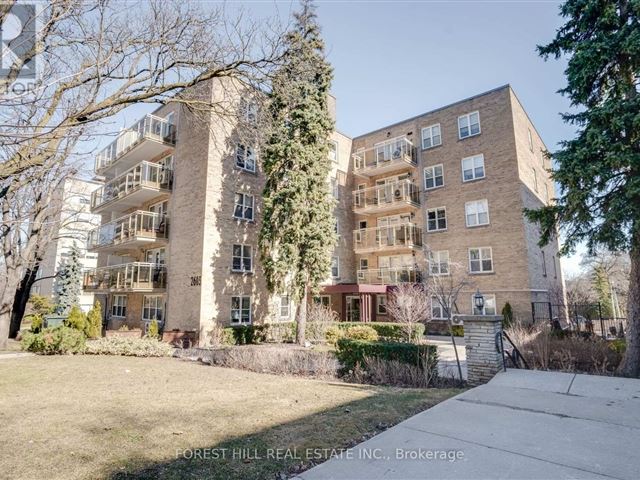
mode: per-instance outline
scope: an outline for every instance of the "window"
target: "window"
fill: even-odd
[[[248,220],[253,220],[254,200],[254,196],[252,195],[240,193],[235,193],[235,200],[234,217],[239,219]]]
[[[485,199],[481,200],[468,202],[465,205],[466,226],[471,227],[490,224],[489,223],[488,201]]]
[[[425,190],[428,190],[443,186],[444,184],[443,169],[443,165],[441,164],[432,167],[428,167],[424,169]]]
[[[112,312],[112,316],[117,317],[126,317],[127,299],[127,295],[114,295],[113,297]]]
[[[243,120],[248,123],[255,124],[257,120],[258,112],[258,104],[255,102],[250,100],[242,99],[240,106],[241,115]]]
[[[534,187],[534,191],[537,192],[538,192],[538,183],[537,172],[535,168],[533,167],[532,166],[533,177]]]
[[[446,213],[445,207],[439,207],[441,208],[431,209],[427,210],[427,231],[437,231],[446,230],[447,226]]]
[[[289,319],[290,315],[290,299],[288,295],[282,295],[284,296],[280,296],[279,303],[279,315],[280,319]]]
[[[528,138],[529,148],[531,152],[535,152],[534,151],[532,136],[531,131],[532,130],[528,129]]]
[[[234,244],[232,251],[232,270],[239,272],[252,272],[252,246],[250,245]]]
[[[331,274],[332,278],[339,278],[340,276],[339,263],[339,257],[332,257],[331,262]]]
[[[542,266],[542,271],[543,277],[545,277],[547,276],[546,257],[544,250],[541,250]]]
[[[148,263],[153,263],[157,265],[164,265],[165,263],[166,250],[163,246],[162,248],[150,249],[145,252],[145,261]]]
[[[377,314],[382,315],[387,315],[387,298],[385,294],[381,294],[376,296]]]
[[[474,315],[496,315],[496,302],[495,295],[491,294],[484,294],[484,305],[482,310],[476,309],[474,298],[472,294],[471,298],[472,309]]]
[[[442,141],[441,136],[441,131],[440,124],[436,124],[422,129],[422,148],[426,149],[441,145]]]
[[[480,132],[480,127],[479,112],[476,111],[465,115],[459,116],[458,118],[459,138],[462,139],[479,134]]]
[[[320,295],[318,296],[314,296],[313,298],[313,302],[318,305],[323,305],[321,306],[329,307],[330,305],[330,296],[326,295]]]
[[[337,178],[332,178],[330,179],[331,185],[331,190],[332,194],[335,199],[339,199],[339,184]]]
[[[145,295],[143,298],[143,305],[142,320],[154,320],[163,321],[164,317],[164,295]]]
[[[238,144],[236,150],[236,166],[244,170],[255,173],[256,169],[255,153],[253,147]]]
[[[554,274],[554,278],[558,279],[557,278],[557,265],[556,260],[557,260],[555,255],[554,254],[552,258],[553,262]]]
[[[485,173],[484,158],[482,154],[462,159],[462,170],[463,182],[466,182],[483,178],[485,177]]]
[[[446,319],[446,312],[437,296],[433,295],[435,296],[431,296],[431,315],[433,319]]]
[[[335,163],[338,163],[338,143],[335,141],[329,141],[328,143],[329,147],[328,156],[331,161]]]
[[[442,251],[436,251],[430,252],[429,257],[429,270],[430,274],[436,276],[449,274],[449,252],[446,250]]]
[[[339,226],[339,220],[336,216],[334,224],[334,229],[335,233],[338,238],[340,237]]]
[[[493,272],[492,253],[491,247],[482,247],[480,248],[473,248],[469,249],[469,261],[470,273],[488,273]]]
[[[368,259],[366,258],[361,258],[359,261],[360,270],[367,270],[368,268]]]
[[[251,324],[251,296],[231,296],[231,324]]]

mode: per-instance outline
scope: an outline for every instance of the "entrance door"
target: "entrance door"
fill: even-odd
[[[346,296],[346,321],[356,322],[360,320],[360,300],[359,296]]]

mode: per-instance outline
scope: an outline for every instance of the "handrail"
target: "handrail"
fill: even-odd
[[[391,246],[422,246],[422,229],[416,224],[409,221],[402,221],[404,222],[389,225],[372,227],[353,230],[353,237],[355,248],[371,248]]]
[[[89,231],[87,243],[88,248],[100,247],[126,241],[128,239],[138,236],[143,236],[160,239],[168,237],[167,220],[167,215],[155,212],[139,210],[124,215]]]
[[[505,359],[505,354],[511,362],[514,368],[520,369],[522,368],[529,369],[529,366],[525,358],[505,331],[503,330],[496,333],[496,337],[495,339],[497,351],[502,354],[504,372],[507,369]],[[505,350],[503,339],[506,339],[511,346],[511,351]],[[523,367],[521,366],[520,362],[522,362]]]

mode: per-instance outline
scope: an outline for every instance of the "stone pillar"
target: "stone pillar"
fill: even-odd
[[[496,346],[497,335],[502,333],[502,316],[489,316],[465,315],[457,317],[464,323],[464,334],[466,353],[466,359],[469,385],[476,386],[487,382],[493,378],[495,374],[504,369],[503,356]]]

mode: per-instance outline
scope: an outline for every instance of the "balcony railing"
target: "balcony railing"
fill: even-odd
[[[396,249],[422,247],[422,229],[414,223],[405,222],[399,224],[354,230],[353,234],[354,238],[354,246],[356,253],[363,253],[384,250],[392,250]]]
[[[175,145],[175,126],[166,119],[148,114],[131,127],[124,130],[118,134],[117,138],[96,155],[95,170],[98,172],[111,166],[145,139],[149,139],[162,144]]]
[[[94,210],[98,209],[108,203],[118,199],[122,199],[134,193],[143,189],[149,189],[155,192],[163,190],[169,191],[172,186],[173,172],[171,168],[161,163],[151,163],[144,161],[105,184],[100,188],[91,193],[91,208]]]
[[[166,216],[157,213],[145,211],[136,211],[136,212],[126,215],[90,231],[88,237],[87,248],[91,250],[94,249],[106,249],[110,247],[120,247],[126,245],[133,247],[146,246],[154,242],[168,239],[168,228]]]
[[[352,155],[354,166],[354,173],[365,176],[371,176],[378,175],[416,166],[414,145],[407,138],[403,137],[398,137],[384,142],[371,148],[357,152]]]
[[[139,291],[143,292],[148,291],[152,291],[166,288],[166,268],[164,265],[152,263],[134,262],[123,264],[97,268],[89,270],[84,273],[83,286],[84,290],[101,291],[129,291],[134,292]]]
[[[403,267],[394,267],[375,269],[366,269],[357,271],[357,282],[360,284],[374,284],[391,285],[401,283],[417,283],[421,281],[421,272],[414,266],[407,266]]]
[[[377,185],[373,187],[357,190],[353,192],[353,208],[356,213],[370,213],[387,211],[396,209],[406,205],[415,206],[419,206],[419,194],[418,187],[408,179],[387,184]]]

